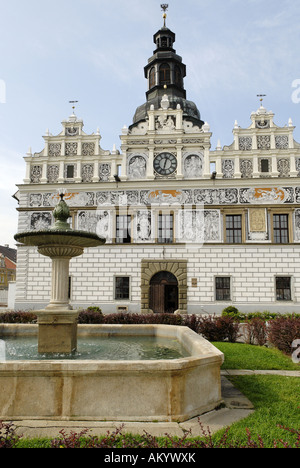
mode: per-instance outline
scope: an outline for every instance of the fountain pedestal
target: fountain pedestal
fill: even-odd
[[[70,353],[76,350],[77,346],[77,326],[79,311],[74,311],[70,305],[69,294],[69,263],[72,258],[82,255],[85,247],[95,247],[105,244],[105,239],[101,238],[95,234],[72,230],[66,221],[70,215],[70,211],[61,194],[61,200],[54,210],[53,215],[56,220],[54,227],[48,230],[21,233],[15,235],[15,239],[22,244],[28,246],[37,246],[39,253],[44,256],[50,257],[52,261],[52,275],[51,298],[50,302],[45,309],[36,312],[38,319],[38,351],[41,353]]]
[[[56,312],[44,310],[36,311],[38,319],[38,353],[71,353],[77,349],[77,324],[79,311],[61,310]]]

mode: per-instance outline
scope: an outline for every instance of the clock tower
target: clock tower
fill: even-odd
[[[209,126],[202,121],[199,110],[194,102],[187,100],[187,94],[183,84],[186,76],[186,66],[174,48],[175,34],[166,25],[166,14],[164,14],[164,23],[161,29],[156,32],[153,37],[156,48],[144,69],[144,73],[147,80],[146,102],[137,108],[133,118],[133,124],[128,128],[124,126],[121,138],[123,159],[121,181],[133,179],[161,179],[210,178],[209,164],[210,134]],[[195,170],[191,169],[195,166]]]
[[[184,79],[186,75],[186,65],[184,65],[180,56],[176,54],[176,50],[174,50],[175,37],[175,33],[166,27],[166,15],[164,15],[164,25],[153,37],[156,48],[153,53],[144,69],[144,73],[148,83],[148,89],[146,93],[146,103],[137,108],[133,121],[134,125],[146,119],[148,110],[153,106],[155,110],[160,108],[162,98],[166,95],[168,96],[170,107],[176,109],[179,104],[183,111],[184,117],[188,118],[195,122],[201,128],[204,122],[201,120],[199,111],[194,103],[186,99],[186,91],[184,88]]]

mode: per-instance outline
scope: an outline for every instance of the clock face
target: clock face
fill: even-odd
[[[161,175],[167,175],[173,174],[177,167],[177,160],[176,158],[173,154],[165,152],[160,154],[154,159],[154,168],[157,173]]]

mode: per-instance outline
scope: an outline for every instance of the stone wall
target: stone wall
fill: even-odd
[[[242,311],[253,311],[262,310],[289,312],[299,312],[300,290],[300,246],[295,244],[291,245],[237,245],[233,246],[221,244],[205,245],[198,249],[184,245],[159,246],[155,244],[149,245],[112,245],[86,250],[82,257],[70,261],[70,273],[72,280],[71,302],[74,306],[83,307],[91,305],[99,305],[105,313],[117,312],[117,306],[127,306],[129,312],[139,312],[148,308],[146,295],[151,273],[155,274],[160,269],[173,272],[178,279],[180,292],[179,307],[182,311],[186,310],[190,313],[220,312],[228,305],[233,304]],[[49,302],[50,294],[51,264],[49,259],[38,254],[35,248],[20,247],[18,251],[17,288],[15,309],[41,308]],[[275,275],[291,276],[292,283],[292,301],[276,301],[275,288]],[[215,301],[215,276],[231,276],[231,302]],[[114,301],[114,280],[115,276],[130,276],[130,301]]]

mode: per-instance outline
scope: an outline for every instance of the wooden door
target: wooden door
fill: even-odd
[[[149,308],[155,313],[174,313],[178,308],[178,285],[177,280],[175,276],[168,272],[160,272],[154,276],[150,283],[150,289]]]
[[[150,309],[152,309],[154,313],[164,313],[164,306],[165,308],[164,299],[164,285],[159,284],[155,284],[150,286]]]

